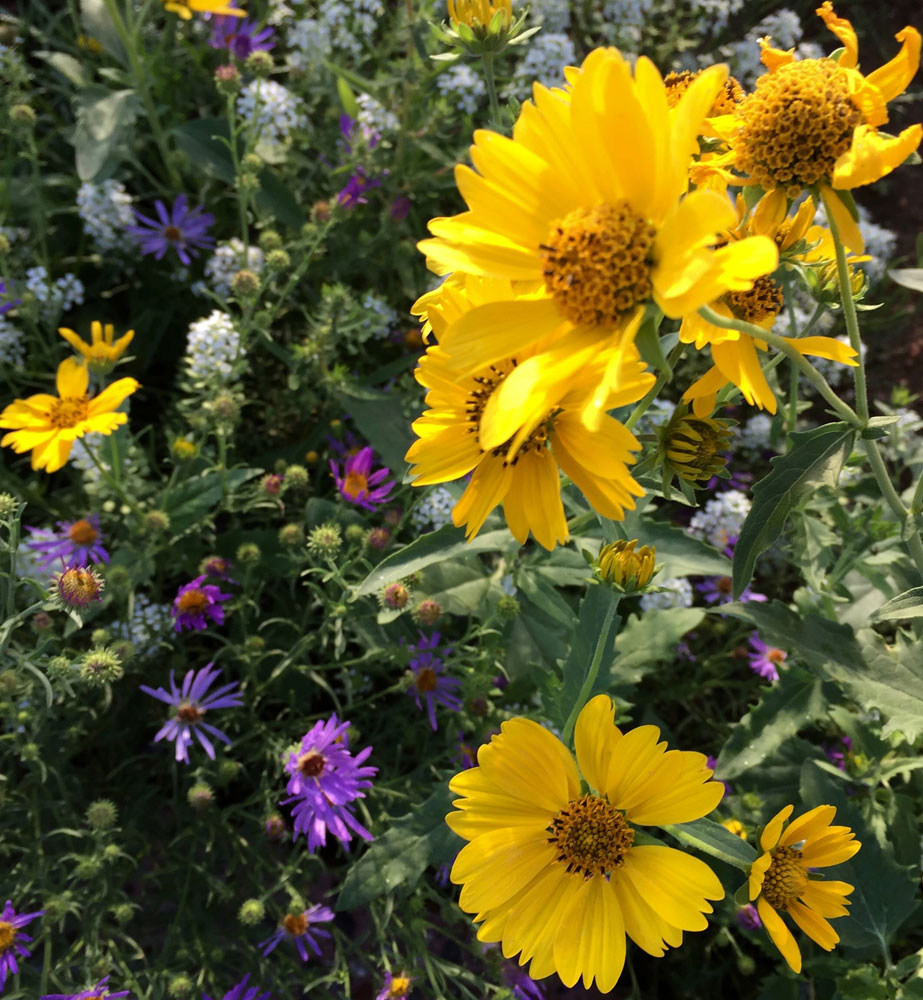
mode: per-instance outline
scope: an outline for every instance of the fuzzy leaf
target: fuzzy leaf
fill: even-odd
[[[641,617],[631,616],[616,639],[617,658],[612,669],[613,680],[617,685],[636,683],[659,663],[675,658],[677,644],[686,633],[700,624],[705,615],[704,609],[677,608],[655,609],[644,613]]]
[[[732,833],[722,825],[707,818],[702,818],[691,822],[664,826],[665,831],[684,844],[717,858],[743,871],[747,872],[757,856],[756,849],[740,837]]]
[[[881,607],[871,616],[873,621],[888,621],[923,617],[923,587],[916,587],[899,594]]]

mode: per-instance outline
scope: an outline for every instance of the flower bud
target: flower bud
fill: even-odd
[[[227,64],[218,67],[215,71],[214,77],[216,85],[219,91],[227,95],[235,95],[239,92],[241,85],[240,71],[232,64]]]
[[[385,586],[381,592],[380,599],[382,605],[395,610],[400,610],[406,607],[409,600],[410,594],[409,589],[402,583],[396,581]]]
[[[391,539],[391,532],[387,527],[382,526],[371,529],[366,536],[366,543],[368,547],[378,551],[383,551],[387,546]]]
[[[512,620],[519,616],[521,609],[520,604],[515,596],[505,594],[497,601],[497,611],[499,616],[505,620]]]
[[[191,995],[195,987],[193,981],[186,975],[180,974],[171,979],[167,987],[168,995],[177,1000],[183,1000]]]
[[[308,485],[309,481],[309,476],[307,471],[303,466],[294,464],[286,467],[284,485],[286,491],[302,489]]]
[[[261,922],[265,915],[265,908],[263,904],[260,900],[251,898],[244,901],[241,905],[238,912],[238,918],[243,925],[247,926],[252,926]]]
[[[258,239],[258,243],[260,247],[264,252],[268,253],[274,250],[283,248],[283,241],[280,235],[277,231],[270,229],[262,231]]]
[[[110,800],[100,799],[91,803],[86,812],[86,822],[90,828],[99,832],[110,830],[117,823],[117,808]]]
[[[630,541],[620,540],[602,547],[596,565],[596,572],[599,579],[612,585],[623,592],[631,593],[640,590],[648,584],[655,571],[655,547],[645,545],[635,552],[636,538]]]
[[[267,266],[273,271],[284,271],[291,267],[291,259],[289,254],[283,249],[276,249],[269,252],[266,257]]]
[[[430,627],[436,625],[441,617],[442,611],[441,607],[435,600],[429,599],[424,599],[417,604],[412,614],[413,619],[416,624]]]
[[[327,522],[313,528],[309,534],[307,545],[308,551],[312,556],[320,558],[334,558],[340,550],[342,543],[342,536],[339,526],[332,522]]]
[[[245,62],[246,69],[257,77],[264,78],[268,77],[272,71],[274,65],[272,57],[267,51],[257,50],[250,53]]]
[[[147,531],[152,534],[158,534],[167,531],[170,525],[170,521],[169,517],[165,512],[158,510],[151,510],[144,515],[144,526]]]
[[[18,500],[12,495],[5,492],[0,492],[0,517],[4,518],[8,518],[15,514],[18,507]]]
[[[257,274],[248,269],[241,269],[234,274],[231,280],[231,289],[233,294],[239,298],[248,298],[254,295],[260,289],[260,280]],[[247,176],[246,174],[241,177],[241,181]]]
[[[730,423],[719,419],[699,417],[677,410],[664,430],[660,450],[662,455],[679,477],[689,482],[706,481],[723,470],[727,463],[727,457],[720,453],[728,450],[733,434]]]
[[[296,523],[288,523],[280,528],[278,532],[278,539],[281,545],[288,548],[292,548],[299,545],[304,540],[304,534],[302,526]]]
[[[261,559],[261,551],[258,545],[252,542],[245,542],[240,545],[236,551],[236,557],[237,561],[243,564],[255,564]]]
[[[203,782],[197,782],[188,789],[187,794],[187,800],[191,806],[198,811],[203,812],[210,808],[214,801],[214,795],[213,791],[209,785]]]
[[[80,676],[84,680],[92,684],[102,685],[115,682],[123,676],[124,670],[120,659],[111,647],[94,647],[81,658],[79,665]]]

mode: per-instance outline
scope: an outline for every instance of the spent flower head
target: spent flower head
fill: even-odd
[[[102,601],[102,592],[106,582],[93,568],[71,567],[55,575],[52,585],[52,599],[56,607],[66,610],[82,610],[92,603]]]

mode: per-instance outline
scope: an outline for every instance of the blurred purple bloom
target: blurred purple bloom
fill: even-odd
[[[32,920],[43,915],[44,911],[17,914],[12,906],[11,900],[7,900],[4,908],[0,914],[0,990],[5,986],[8,975],[19,973],[17,958],[28,958],[31,954],[21,942],[32,942],[32,937],[20,930]]]
[[[338,463],[330,459],[330,468],[340,495],[347,501],[368,510],[373,511],[388,498],[395,485],[393,479],[383,483],[390,471],[386,466],[372,472],[373,450],[369,445],[346,458],[341,477]]]
[[[715,757],[708,755],[706,761],[707,767],[711,769],[714,772],[717,765],[717,761]],[[725,790],[725,795],[729,795],[732,794],[732,789],[729,783],[719,778],[715,775],[712,776],[716,779],[721,782]]]
[[[545,994],[542,986],[531,978],[515,961],[504,961],[502,968],[503,981],[511,991],[516,1000],[545,1000]]]
[[[436,702],[453,711],[460,711],[462,707],[461,699],[455,694],[461,687],[461,681],[443,675],[443,660],[434,652],[438,649],[440,634],[437,630],[427,639],[421,631],[419,643],[410,647],[413,654],[409,664],[413,674],[413,683],[408,692],[414,699],[417,708],[422,710],[424,701],[431,728],[436,732],[437,728],[435,709]],[[452,651],[446,648],[446,655]]]
[[[317,957],[321,955],[320,947],[315,938],[330,938],[330,932],[311,926],[316,923],[333,921],[334,917],[333,911],[322,905],[316,904],[309,907],[300,914],[289,914],[285,916],[279,929],[268,938],[259,943],[259,947],[266,946],[263,952],[264,956],[270,954],[283,939],[294,940],[301,959],[304,963],[309,960],[307,945],[309,945]]]
[[[259,995],[259,987],[246,988],[251,974],[247,973],[243,979],[224,995],[223,1000],[269,1000],[271,992],[267,991]],[[203,994],[203,1000],[212,1000],[209,996]]]
[[[143,692],[175,708],[177,713],[165,723],[154,738],[155,743],[165,738],[175,742],[175,760],[188,764],[188,749],[193,743],[193,733],[211,759],[215,760],[215,749],[203,730],[230,746],[230,739],[222,732],[202,720],[207,711],[219,708],[239,707],[243,704],[240,692],[231,690],[238,687],[238,682],[230,682],[207,695],[208,690],[221,671],[210,664],[198,671],[188,670],[181,689],[177,688],[172,669],[170,676],[170,693],[161,687],[155,690],[145,685],[139,687]]]
[[[725,604],[733,602],[733,585],[731,577],[723,576],[707,577],[702,582],[695,585],[698,590],[709,604]],[[753,601],[758,602],[764,602],[768,599],[765,595],[755,592],[748,585],[737,600],[741,602]]]
[[[208,619],[217,624],[224,624],[224,610],[219,603],[230,599],[232,595],[222,593],[218,585],[204,584],[206,578],[203,574],[179,588],[172,607],[175,631],[179,632],[185,627],[195,630],[205,630],[209,624]]]
[[[368,175],[363,167],[358,165],[346,184],[337,194],[336,199],[339,204],[350,209],[362,204],[366,204],[368,200],[365,196],[365,192],[374,188],[380,187],[382,182],[380,177]]]
[[[208,42],[213,49],[227,49],[230,54],[239,61],[244,61],[254,51],[269,51],[274,47],[274,43],[268,41],[275,31],[270,25],[260,30],[258,23],[245,18],[241,18],[225,15],[217,15],[212,18],[212,34]],[[227,6],[236,7],[233,2]]]
[[[110,977],[107,975],[93,987],[73,994],[60,994],[44,995],[41,1000],[110,1000],[129,996],[129,990],[124,990],[113,993],[108,990],[107,984]]]
[[[852,741],[849,736],[842,737],[841,744],[842,749],[835,749],[825,744],[821,745],[824,752],[828,759],[838,767],[842,771],[846,772],[846,755],[851,753],[852,745]]]
[[[758,930],[763,926],[756,907],[751,903],[749,903],[738,909],[737,914],[737,921],[740,927],[746,930]]]
[[[777,681],[779,677],[777,666],[787,660],[787,653],[780,649],[766,645],[755,631],[751,636],[749,641],[754,652],[748,654],[750,668],[759,675],[772,681]]]
[[[371,841],[373,837],[352,814],[348,804],[366,795],[363,790],[372,787],[370,779],[378,772],[374,766],[361,766],[371,753],[372,747],[368,747],[353,756],[348,749],[346,738],[349,722],[340,722],[335,713],[328,720],[317,722],[311,730],[303,736],[297,749],[288,753],[284,765],[289,777],[286,789],[291,797],[283,801],[281,805],[293,805],[292,816],[295,840],[299,832],[306,835],[310,852],[325,844],[328,830],[345,846],[352,838],[351,830],[363,839]]]
[[[410,994],[414,980],[403,970],[399,976],[394,976],[391,971],[386,971],[383,986],[374,1000],[405,1000]]]
[[[410,199],[404,195],[397,195],[393,200],[389,212],[390,216],[393,221],[398,222],[403,221],[409,213],[412,206]]]
[[[0,279],[0,316],[11,310],[16,306],[21,304],[21,299],[12,299],[8,298],[9,294],[6,283]]]
[[[203,205],[189,210],[187,195],[181,194],[176,197],[172,210],[168,212],[163,202],[158,199],[154,202],[159,220],[152,219],[133,209],[138,225],[126,227],[126,231],[138,240],[143,254],[154,254],[156,260],[160,260],[170,248],[175,249],[182,263],[187,266],[191,264],[191,257],[199,257],[198,248],[209,248],[214,246],[214,239],[207,231],[215,221],[214,215],[203,211]]]
[[[457,744],[457,749],[456,753],[453,757],[453,761],[463,770],[474,768],[477,764],[477,748],[471,744],[466,742],[464,738],[464,734],[460,732]]]
[[[29,548],[41,554],[38,564],[42,568],[46,568],[60,558],[64,565],[85,567],[91,563],[109,562],[109,556],[102,544],[102,535],[100,531],[98,514],[93,513],[86,518],[67,522],[57,521],[58,532],[26,526],[33,536],[25,542]]]

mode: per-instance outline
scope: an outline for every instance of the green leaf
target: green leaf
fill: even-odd
[[[80,0],[80,18],[87,35],[95,39],[107,53],[125,66],[129,65],[125,50],[110,16],[104,0]]]
[[[718,757],[716,768],[722,779],[733,778],[759,765],[784,742],[812,722],[826,715],[828,698],[835,698],[836,692],[832,690],[825,691],[821,680],[801,669],[791,668],[781,676],[779,681],[766,689],[759,702],[738,722]]]
[[[658,372],[665,372],[668,376],[672,374],[672,370],[669,365],[662,341],[659,335],[659,328],[663,315],[658,308],[645,317],[635,339],[635,343],[644,361]]]
[[[705,542],[688,535],[681,529],[659,521],[643,519],[631,525],[630,538],[639,537],[639,545],[647,544],[656,546],[656,561],[664,564],[661,574],[664,578],[689,575],[713,575],[730,576],[731,562]]]
[[[339,911],[353,909],[366,905],[372,900],[400,889],[404,892],[411,891],[428,865],[447,864],[463,845],[463,841],[448,828],[444,818],[450,810],[453,797],[446,783],[440,785],[425,802],[413,809],[409,814],[394,821],[382,837],[377,837],[361,859],[351,865],[341,888],[336,907]]]
[[[407,421],[397,406],[393,395],[373,390],[363,390],[363,399],[344,393],[339,396],[341,404],[354,420],[357,428],[370,443],[400,483],[408,466],[404,456],[415,439]]]
[[[133,133],[134,122],[141,112],[141,105],[134,90],[128,89],[113,92],[104,87],[93,85],[82,89],[75,98],[77,120],[72,139],[75,150],[78,176],[84,181],[91,181],[103,172],[104,167],[121,158]]]
[[[181,482],[163,499],[162,508],[169,518],[171,532],[178,536],[210,515],[220,503],[226,491],[230,494],[245,482],[263,474],[263,470],[255,468],[237,468],[226,471],[223,481],[219,470],[211,470],[198,477]]]
[[[355,598],[376,593],[389,582],[402,579],[433,564],[457,557],[508,548],[511,541],[510,533],[504,529],[477,536],[470,542],[464,541],[464,530],[448,525],[438,530],[422,536],[383,560],[355,590]]]
[[[923,268],[909,268],[905,269],[892,269],[887,272],[894,282],[902,286],[917,292],[923,292]]]
[[[792,432],[792,448],[784,455],[772,459],[770,473],[754,487],[752,508],[743,525],[734,552],[733,571],[734,595],[739,597],[751,579],[757,557],[774,543],[781,533],[790,513],[808,499],[821,485],[836,486],[840,471],[851,450],[854,432],[845,422],[838,422],[805,432]]]
[[[687,823],[663,826],[664,830],[680,842],[719,859],[747,873],[758,853],[753,846],[721,825],[707,818],[703,818]]]
[[[359,110],[358,102],[352,89],[346,79],[342,76],[338,74],[336,82],[338,95],[345,112],[353,119],[357,119]]]
[[[425,571],[419,592],[439,604],[443,611],[453,614],[468,616],[483,614],[489,594],[492,588],[501,593],[501,588],[486,575],[484,567],[474,559],[446,560],[430,565]]]
[[[91,80],[84,64],[71,55],[61,52],[42,50],[34,52],[35,56],[42,59],[59,72],[70,82],[79,88],[85,87]]]
[[[632,615],[619,633],[615,644],[618,655],[612,667],[612,680],[617,685],[636,683],[659,663],[675,659],[677,646],[683,635],[700,624],[705,615],[704,609],[674,607],[666,609],[656,609],[646,612],[641,616]]]
[[[917,587],[905,591],[889,601],[870,616],[873,621],[888,621],[923,617],[923,587]]]

